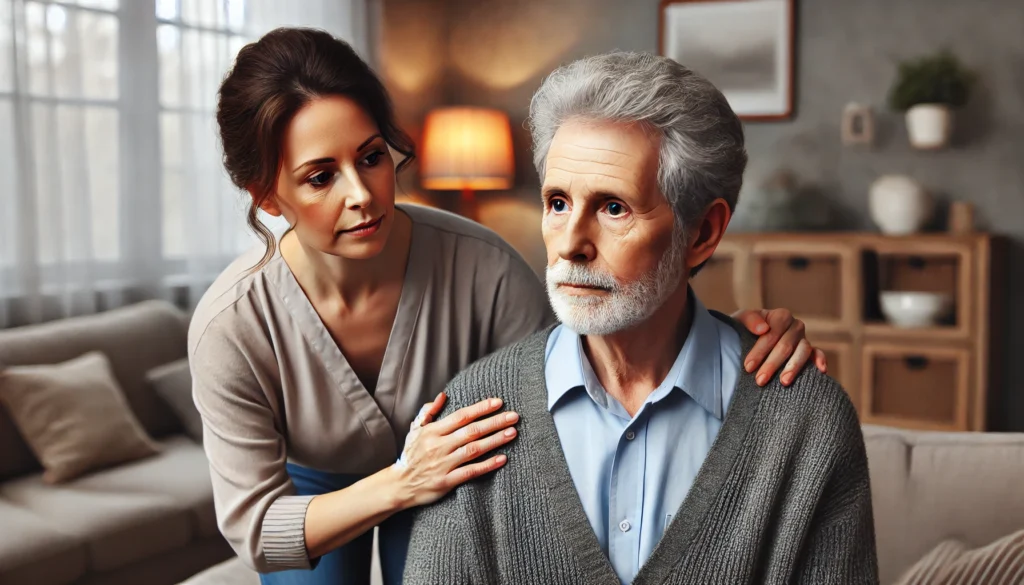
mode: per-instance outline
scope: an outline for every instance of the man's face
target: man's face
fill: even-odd
[[[685,239],[676,227],[674,211],[660,190],[657,181],[660,138],[640,125],[579,120],[564,123],[555,134],[547,157],[542,192],[545,208],[542,229],[548,257],[547,285],[554,310],[561,321],[582,335],[605,335],[633,327],[651,316],[686,280]]]

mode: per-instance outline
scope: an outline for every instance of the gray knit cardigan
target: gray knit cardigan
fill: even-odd
[[[856,412],[842,388],[832,379],[807,366],[791,387],[783,388],[776,378],[761,389],[747,373],[741,376],[722,427],[684,503],[635,580],[636,584],[727,584],[796,583],[844,585],[878,583],[877,564],[866,452]],[[509,459],[504,469],[459,487],[437,503],[417,510],[406,564],[404,584],[619,585],[619,579],[599,546],[574,487],[547,404],[543,357],[550,328],[476,362],[450,382],[445,413],[495,395],[521,416],[516,440],[505,449]],[[714,315],[732,324],[740,334],[746,355],[756,339],[728,316]]]

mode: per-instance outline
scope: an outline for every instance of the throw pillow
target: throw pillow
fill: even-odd
[[[1024,530],[1008,535],[982,547],[971,549],[961,541],[953,539],[942,542],[915,564],[897,581],[897,585],[1018,585],[1024,582]]]
[[[148,435],[130,408],[113,374],[108,360],[104,354],[93,351],[63,363],[50,365],[10,366],[0,373],[0,402],[44,469],[43,480],[52,484],[64,482],[98,469],[142,458],[159,452],[159,448]]]
[[[164,400],[175,414],[182,424],[186,435],[201,444],[203,429],[201,417],[192,398],[192,383],[187,357],[176,361],[158,367],[147,372],[146,377],[154,392]]]

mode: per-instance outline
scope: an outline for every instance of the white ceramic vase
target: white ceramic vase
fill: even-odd
[[[934,208],[932,198],[920,183],[909,177],[901,175],[882,175],[872,185],[869,192],[869,206],[872,219],[883,233],[893,235],[906,235],[920,231],[931,218]]]
[[[952,123],[952,110],[947,104],[917,104],[908,109],[906,113],[906,120],[909,138],[913,147],[920,149],[929,150],[942,148],[948,144],[950,138]]]

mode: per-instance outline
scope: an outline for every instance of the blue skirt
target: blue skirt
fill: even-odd
[[[312,570],[289,570],[259,575],[262,585],[368,585],[370,581],[373,540],[372,530],[339,548],[323,556]],[[384,585],[400,585],[408,546],[411,523],[411,511],[405,511],[391,517],[379,526],[379,555]],[[343,489],[364,478],[360,475],[330,473],[290,464],[286,467],[299,495],[319,495]]]

